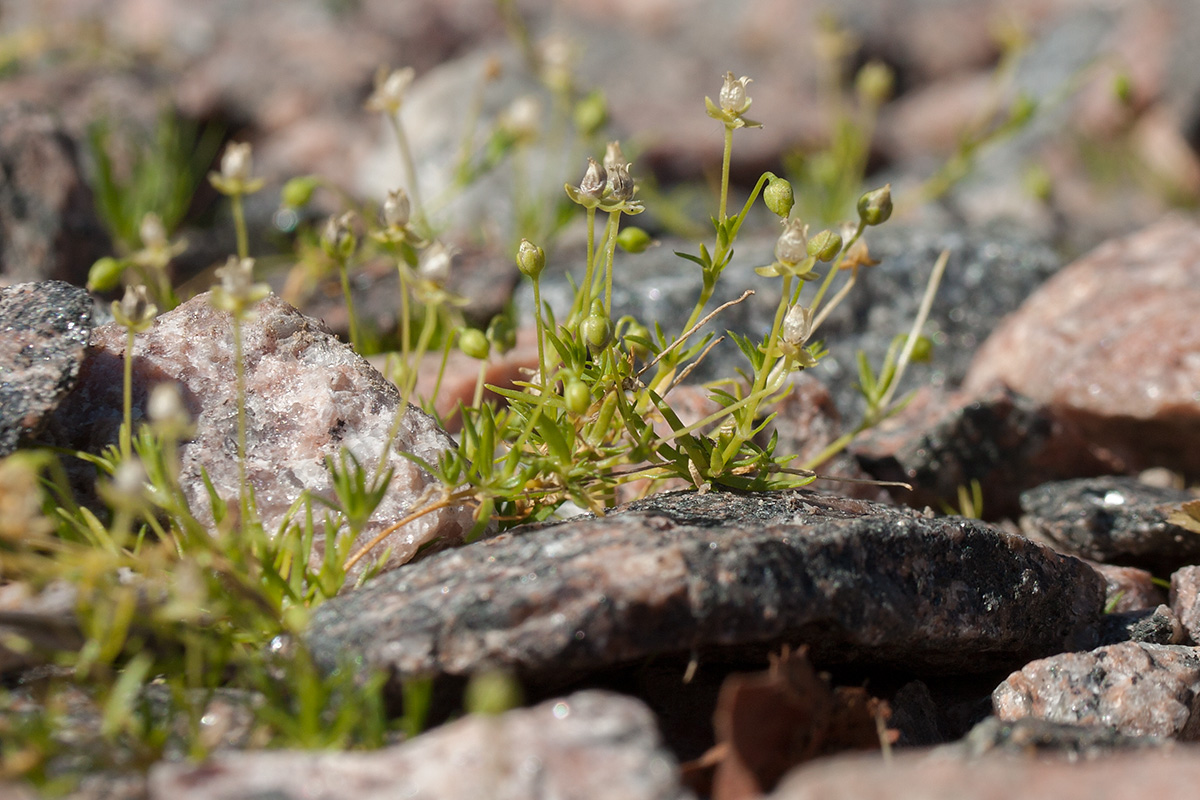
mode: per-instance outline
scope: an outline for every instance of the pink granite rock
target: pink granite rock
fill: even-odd
[[[692,796],[680,787],[677,765],[661,744],[651,711],[634,699],[599,691],[587,691],[495,716],[471,715],[402,744],[374,752],[267,751],[218,754],[202,765],[162,762],[151,769],[147,796],[153,800],[200,800],[237,797],[396,799],[400,798],[518,800],[524,798],[594,798],[598,800],[684,800]]]
[[[395,387],[344,343],[273,295],[256,307],[257,317],[243,326],[246,377],[247,471],[263,522],[273,531],[303,490],[320,497],[332,497],[331,480],[324,459],[346,447],[364,466],[373,469],[380,457],[399,402]],[[231,318],[211,306],[205,293],[160,316],[149,331],[139,335],[134,350],[134,403],[140,413],[154,384],[177,380],[196,425],[195,436],[181,447],[181,482],[193,511],[203,523],[213,520],[200,471],[205,470],[220,496],[231,501],[238,497],[236,396]],[[94,452],[116,440],[122,409],[121,392],[125,331],[113,323],[96,329],[76,389],[64,402],[50,423],[55,440]],[[432,464],[453,442],[427,415],[410,405],[385,459],[394,472],[389,490],[359,539],[361,544],[410,512],[434,478],[401,454],[407,451]],[[472,526],[471,509],[457,505],[426,515],[390,534],[378,551],[390,546],[389,568],[408,562],[423,545],[457,543]],[[311,558],[314,565],[322,558],[324,527],[319,510],[315,515],[319,541]]]
[[[1125,642],[1086,652],[1066,653],[1032,662],[1012,675],[993,692],[993,705],[996,715],[1007,722],[1031,716],[1056,722],[1108,727],[1125,734],[1166,736],[1191,741],[1200,736],[1200,716],[1195,714],[1200,698],[1200,650],[1186,646]]]
[[[1062,270],[1039,290],[989,338],[978,354],[964,384],[968,390],[981,391],[997,379],[1020,393],[1046,404],[1066,419],[1073,421],[1098,446],[1107,448],[1130,470],[1162,465],[1195,476],[1200,469],[1200,371],[1200,326],[1196,312],[1200,305],[1200,224],[1175,216],[1135,234],[1104,245]]]
[[[1064,759],[1046,760],[992,756],[977,760],[963,760],[935,754],[902,754],[888,762],[879,757],[848,756],[825,760],[793,771],[768,798],[772,800],[1011,800],[1015,798],[1053,798],[1057,800],[1124,800],[1135,797],[1160,798],[1193,796],[1200,781],[1200,754],[1191,749],[1177,748],[1164,752],[1121,753],[1102,760],[1076,761]]]
[[[1156,608],[1167,599],[1163,590],[1153,583],[1153,576],[1149,571],[1134,567],[1119,566],[1091,561],[1088,562],[1106,581],[1106,605],[1111,604],[1110,612],[1118,613]],[[1179,609],[1173,606],[1174,611],[1179,615]]]
[[[1200,566],[1185,566],[1171,575],[1170,605],[1182,624],[1192,642],[1200,642]]]

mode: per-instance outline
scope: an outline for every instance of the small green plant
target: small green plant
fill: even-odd
[[[343,590],[354,569],[365,580],[386,560],[377,545],[400,526],[442,507],[466,504],[475,508],[475,536],[492,527],[546,519],[568,503],[601,514],[635,480],[650,488],[672,479],[706,491],[714,487],[767,490],[805,485],[815,474],[775,448],[773,406],[789,392],[789,375],[817,364],[826,352],[816,333],[872,262],[863,234],[893,213],[890,186],[859,195],[855,221],[809,234],[789,181],[765,172],[746,198],[734,198],[729,173],[735,133],[758,126],[748,118],[750,78],[726,73],[716,100],[705,98],[706,112],[721,126],[724,148],[711,240],[680,256],[700,270],[699,294],[681,330],[670,332],[624,315],[614,320],[613,291],[623,260],[647,248],[649,235],[626,222],[644,210],[631,164],[616,141],[608,144],[601,160],[590,158],[579,184],[565,184],[565,206],[582,210],[586,231],[585,266],[569,309],[552,309],[540,295],[547,251],[526,237],[514,249],[518,268],[534,287],[538,369],[512,387],[486,386],[503,404],[484,397],[486,367],[516,341],[511,310],[478,329],[464,326],[448,282],[455,252],[439,240],[429,209],[422,204],[399,112],[410,74],[383,72],[370,104],[392,120],[409,186],[390,193],[380,208],[354,207],[332,217],[322,232],[300,229],[296,239],[298,262],[338,273],[349,309],[351,346],[365,352],[371,338],[354,312],[350,275],[359,263],[383,255],[394,259],[399,277],[399,331],[389,372],[402,394],[434,412],[434,396],[416,396],[422,359],[440,352],[437,385],[455,346],[479,364],[474,400],[457,408],[462,427],[458,443],[431,464],[409,455],[437,480],[423,499],[364,546],[354,547],[391,485],[388,457],[408,406],[401,401],[377,460],[361,461],[345,451],[326,459],[334,491],[326,498],[303,493],[273,531],[264,527],[246,468],[246,387],[241,333],[268,289],[255,279],[242,200],[264,184],[253,176],[250,145],[231,143],[209,181],[231,201],[238,250],[218,272],[210,302],[229,313],[236,371],[238,495],[222,497],[204,475],[214,524],[199,522],[180,483],[179,448],[191,427],[176,390],[156,388],[142,422],[132,415],[131,369],[139,332],[178,301],[164,268],[178,248],[162,219],[141,233],[141,249],[92,271],[115,286],[130,266],[146,279],[113,308],[127,332],[123,422],[116,443],[99,455],[74,454],[94,464],[105,509],[77,505],[61,466],[48,454],[21,454],[0,462],[0,503],[24,504],[0,518],[0,579],[40,587],[61,579],[75,586],[79,641],[51,654],[102,709],[104,735],[135,747],[147,764],[163,753],[164,741],[142,699],[150,682],[165,682],[177,707],[196,717],[202,699],[221,686],[253,691],[257,741],[300,746],[377,746],[391,727],[413,736],[424,726],[431,696],[429,680],[413,680],[404,687],[404,718],[388,722],[379,675],[359,679],[350,664],[330,675],[320,673],[299,641],[312,609]],[[721,340],[705,328],[755,290],[776,298],[771,327],[762,337],[729,331],[746,360],[745,370],[709,386],[714,411],[688,423],[671,407],[671,396]],[[782,223],[772,263],[758,268],[763,284],[716,308],[710,303],[745,222],[759,199]],[[861,431],[896,411],[896,388],[907,364],[928,344],[919,335],[947,258],[942,255],[911,332],[898,338],[877,375],[863,359],[860,383],[869,403]],[[11,725],[0,712],[0,744],[7,772],[48,780],[55,725]],[[505,676],[478,676],[467,695],[468,707],[495,712],[520,701],[514,684]],[[298,208],[323,182],[307,175],[284,186],[284,204]],[[562,109],[597,114],[559,74]],[[524,230],[548,231],[554,225],[526,220]],[[188,752],[202,757],[206,745],[197,739]]]

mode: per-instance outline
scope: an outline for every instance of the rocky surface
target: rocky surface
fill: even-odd
[[[1167,593],[1153,582],[1153,575],[1148,571],[1132,567],[1124,567],[1094,562],[1090,563],[1105,580],[1107,587],[1106,609],[1116,613],[1156,608],[1160,604],[1167,602]]]
[[[1048,483],[1021,494],[1021,505],[1024,512],[1020,525],[1026,534],[1049,542],[1060,551],[1099,561],[1145,567],[1165,577],[1181,566],[1200,562],[1200,536],[1166,521],[1171,511],[1193,496],[1186,491],[1150,486],[1132,478],[1105,477]]]
[[[1200,780],[1200,751],[1178,748],[1165,753],[1119,754],[1100,760],[1079,762],[1068,759],[1046,760],[1000,756],[967,760],[940,755],[908,754],[885,761],[877,757],[843,757],[825,761],[795,772],[770,796],[770,800],[1008,800],[1015,797],[1055,798],[1059,800],[1116,800],[1132,796],[1187,796]]]
[[[400,403],[396,389],[362,359],[315,322],[273,296],[256,306],[256,318],[243,326],[247,430],[247,478],[254,489],[261,519],[273,531],[302,492],[332,498],[332,483],[324,460],[346,449],[369,471],[376,467]],[[213,308],[206,293],[157,318],[152,328],[136,338],[133,364],[135,421],[144,417],[148,395],[156,383],[178,382],[186,408],[195,421],[195,434],[180,446],[180,481],[193,511],[203,523],[212,524],[211,508],[200,471],[204,470],[221,498],[235,502],[239,494],[236,385],[231,317]],[[77,386],[57,410],[47,432],[50,442],[95,453],[116,441],[122,415],[122,376],[126,331],[114,323],[96,329]],[[355,549],[406,515],[431,484],[433,478],[400,453],[411,452],[431,463],[452,443],[427,414],[409,406],[386,456],[386,467],[394,470],[388,493],[356,542]],[[453,505],[422,517],[389,534],[380,546],[392,548],[388,568],[408,561],[423,544],[458,542],[473,525],[471,510]],[[323,550],[324,519],[315,514],[318,536],[311,563],[319,565]]]
[[[428,674],[466,675],[485,667],[504,667],[544,678],[669,653],[765,651],[786,643],[807,642],[817,663],[871,663],[942,672],[981,671],[1085,645],[1103,604],[1103,581],[1087,566],[972,520],[932,518],[879,505],[802,491],[760,496],[718,493],[661,495],[598,518],[574,520],[532,531],[507,533],[475,546],[437,555],[320,607],[306,638],[319,662],[334,667],[339,653],[355,652],[366,665],[390,670],[395,677]]]
[[[685,800],[693,795],[680,788],[677,764],[661,744],[651,712],[632,698],[591,690],[493,717],[472,715],[399,745],[369,753],[340,752],[274,751],[222,754],[197,765],[163,763],[151,771],[147,795],[150,800],[195,800],[242,797],[303,798],[310,797],[375,799],[417,797],[445,800],[487,797],[501,800],[537,797],[585,797],[600,800]]]
[[[928,387],[918,390],[909,404],[899,414],[879,424],[852,443],[849,450],[864,470],[879,479],[909,483],[914,490],[892,489],[896,498],[913,506],[957,507],[959,490],[972,488],[972,482],[978,482],[985,504],[980,511],[989,518],[1004,518],[1018,513],[1020,492],[1051,480],[1106,472],[1112,467],[1071,422],[1062,419],[1040,403],[995,384],[986,391],[974,394],[959,392],[950,394]]]
[[[1066,653],[1032,662],[1006,680],[992,693],[996,716],[1010,722],[1028,716],[1059,722],[1107,727],[1125,734],[1165,736],[1188,741],[1197,739],[1200,716],[1195,715],[1200,699],[1200,655],[1194,647],[1128,642],[1085,652]]]
[[[98,217],[93,196],[80,167],[76,141],[71,138],[48,109],[25,104],[5,105],[0,113],[0,186],[0,278],[10,282],[52,279],[82,285],[93,261],[109,252],[111,245]]]
[[[25,283],[0,289],[0,457],[13,452],[22,440],[31,440],[40,432],[46,417],[72,388],[79,372],[92,327],[92,300],[86,292],[68,284],[57,282]]]
[[[1193,643],[1200,643],[1200,566],[1186,566],[1172,574],[1170,588],[1170,605]]]
[[[1179,447],[1180,441],[1195,441],[1200,432],[1200,327],[1195,324],[1195,309],[1200,300],[1200,225],[1183,218],[1170,218],[1127,237],[1107,243],[1061,271],[1025,302],[980,349],[965,383],[967,390],[980,390],[997,380],[1051,408],[1076,424],[1095,445],[1109,449],[1129,471],[1161,465],[1193,475],[1200,474],[1200,456],[1194,447]]]

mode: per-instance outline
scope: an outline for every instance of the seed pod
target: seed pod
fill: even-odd
[[[539,277],[545,265],[545,255],[544,250],[527,239],[523,238],[519,246],[517,258],[518,267],[523,274],[535,280]]]
[[[611,344],[614,332],[614,325],[603,309],[598,300],[592,307],[591,312],[580,324],[579,333],[593,356],[600,354]]]
[[[826,229],[818,233],[809,240],[807,247],[807,253],[819,261],[828,262],[835,258],[841,250],[843,242],[841,236],[831,230]]]
[[[647,249],[652,242],[652,239],[646,231],[636,226],[630,226],[621,230],[617,238],[617,243],[624,251],[632,253],[640,253]]]
[[[763,192],[763,200],[767,207],[778,216],[784,219],[788,217],[794,204],[794,196],[791,184],[783,178],[774,177],[770,179]]]
[[[571,412],[580,415],[585,414],[591,404],[591,393],[585,382],[579,379],[571,379],[564,388],[564,400],[567,407]]]
[[[490,344],[484,332],[474,328],[467,328],[461,332],[459,339],[459,348],[465,355],[478,360],[483,360],[488,357],[490,350]]]
[[[857,208],[860,219],[867,225],[872,226],[881,224],[889,218],[893,209],[891,196],[890,183],[880,188],[862,195],[858,201]]]

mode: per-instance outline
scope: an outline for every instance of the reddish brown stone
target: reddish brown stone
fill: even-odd
[[[1169,751],[1119,754],[1102,760],[1075,761],[1066,759],[1044,760],[998,756],[966,761],[937,754],[904,754],[887,761],[879,757],[844,756],[803,767],[790,774],[768,800],[1012,800],[1016,798],[1053,798],[1057,800],[1122,800],[1133,797],[1191,797],[1200,783],[1200,752],[1191,748],[1175,748]]]
[[[1200,716],[1195,713],[1200,702],[1200,653],[1193,647],[1128,642],[1099,648],[1090,652],[1066,653],[1035,661],[1013,674],[992,693],[995,713],[1002,720],[1010,721],[1029,716],[1056,722],[1108,727],[1127,734],[1164,736],[1195,741],[1200,733]]]
[[[1196,309],[1200,307],[1200,224],[1181,218],[1170,218],[1134,235],[1108,243],[1061,271],[1036,293],[983,345],[964,384],[969,391],[981,391],[996,380],[1042,403],[1078,426],[1096,445],[1110,449],[1128,471],[1162,465],[1192,475],[1200,474],[1200,448],[1183,444],[1200,440],[1200,325],[1196,324]]]
[[[1179,618],[1193,643],[1200,643],[1200,566],[1185,566],[1171,575],[1170,606]]]
[[[1106,581],[1106,608],[1110,611],[1116,613],[1155,608],[1167,600],[1166,592],[1153,582],[1153,575],[1148,571],[1134,567],[1117,566],[1093,561],[1089,563]]]

